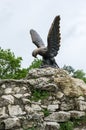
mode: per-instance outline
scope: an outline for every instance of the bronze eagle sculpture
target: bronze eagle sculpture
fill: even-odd
[[[39,55],[42,56],[43,60],[42,58],[42,63],[41,67],[54,67],[59,68],[59,67],[56,62],[54,57],[58,54],[59,49],[60,45],[60,38],[61,40],[60,33],[60,16],[56,16],[50,28],[47,39],[48,44],[46,48],[45,45],[38,33],[34,30],[32,28],[30,31],[31,36],[32,40],[32,42],[37,46],[37,50],[36,48],[32,53],[32,56],[36,58],[38,54]]]

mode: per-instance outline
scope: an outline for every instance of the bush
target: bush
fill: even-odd
[[[12,53],[10,49],[4,50],[0,48],[0,78],[3,79],[17,79],[24,78],[26,75],[28,71],[29,70],[24,68],[22,69],[21,67],[21,63],[22,59],[23,58],[19,57],[16,58],[13,52]]]
[[[37,58],[35,59],[34,60],[29,67],[29,70],[36,68],[39,68],[41,66],[42,60]]]
[[[74,127],[73,122],[69,121],[67,122],[61,123],[60,126],[60,130],[73,130]]]

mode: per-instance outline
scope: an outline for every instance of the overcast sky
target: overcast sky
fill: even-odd
[[[22,67],[28,67],[34,59],[31,54],[32,52],[36,47],[32,42],[31,39],[29,32],[32,28],[36,30],[40,35],[47,46],[47,35],[50,27],[53,20],[56,15],[60,15],[61,16],[61,20],[60,24],[61,28],[61,45],[59,53],[57,57],[56,58],[57,63],[61,68],[64,64],[69,65],[70,65],[76,69],[83,69],[86,73],[86,58],[85,60],[86,52],[86,0],[0,0],[0,46],[4,49],[8,49],[8,48],[12,50],[16,56],[20,56],[23,58]]]

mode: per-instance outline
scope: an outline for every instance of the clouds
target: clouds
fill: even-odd
[[[0,0],[0,46],[3,48],[9,48],[14,52],[16,56],[22,56],[23,58],[23,67],[25,67],[29,66],[29,65],[33,59],[31,55],[32,52],[35,47],[32,43],[30,36],[29,31],[32,28],[38,31],[42,38],[45,43],[47,40],[47,35],[52,22],[55,16],[59,14],[61,15],[61,34],[62,38],[61,43],[61,47],[59,53],[59,54],[56,58],[57,61],[60,66],[63,66],[64,64],[71,65],[76,68],[81,68],[85,70],[86,70],[86,63],[83,57],[84,57],[86,48],[86,35],[85,37],[86,31],[86,9],[85,4],[86,6],[86,1],[84,0],[83,1],[79,0],[64,0],[50,0],[42,0],[44,1],[38,0],[14,0],[16,1],[10,0]]]

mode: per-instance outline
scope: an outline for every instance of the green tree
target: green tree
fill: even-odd
[[[37,58],[35,59],[34,59],[29,67],[29,70],[36,68],[39,68],[41,66],[42,60]]]
[[[72,66],[68,66],[64,65],[63,68],[64,70],[68,71],[71,76],[72,74],[72,77],[82,79],[85,83],[86,81],[86,73],[82,70],[77,69],[79,70],[75,70]]]
[[[73,74],[75,70],[72,66],[68,66],[64,65],[63,68],[65,70],[69,72],[69,74],[73,75]]]
[[[25,77],[27,73],[28,69],[23,68],[22,70],[21,65],[22,58],[20,57],[18,57],[16,58],[13,52],[10,51],[10,49],[4,50],[1,48],[0,49],[0,78],[3,79],[19,79]]]
[[[86,83],[86,73],[84,72],[82,71],[84,70],[76,70],[73,74],[74,79],[75,78],[78,78],[84,80]]]

